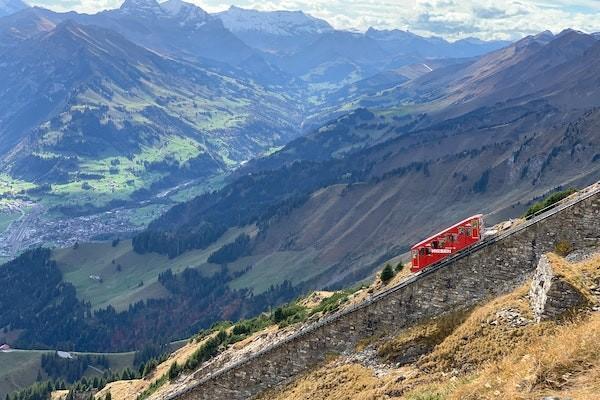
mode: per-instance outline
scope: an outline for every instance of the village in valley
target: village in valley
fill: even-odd
[[[0,259],[7,260],[15,257],[23,251],[40,246],[63,247],[70,247],[77,243],[121,237],[126,237],[139,230],[141,226],[136,223],[136,209],[126,208],[119,208],[95,214],[65,218],[52,218],[45,206],[26,200],[13,199],[0,202],[0,215],[6,221],[4,225],[0,223]]]

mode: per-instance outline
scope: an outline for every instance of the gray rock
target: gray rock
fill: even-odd
[[[530,304],[533,311],[536,322],[548,319],[554,319],[569,311],[586,303],[586,300],[580,292],[568,282],[556,276],[546,255],[542,255],[539,261],[530,287],[529,296]]]

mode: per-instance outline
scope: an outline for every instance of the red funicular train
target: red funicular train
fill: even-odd
[[[443,259],[476,243],[482,238],[483,226],[483,215],[479,214],[470,217],[418,243],[411,248],[412,260],[411,272],[416,272]]]

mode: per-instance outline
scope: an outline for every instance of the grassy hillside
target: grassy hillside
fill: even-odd
[[[210,196],[198,197],[165,213],[134,239],[138,251],[180,252],[211,240],[215,225],[229,227],[256,221],[260,229],[249,256],[236,262],[252,265],[252,270],[232,283],[236,288],[249,285],[260,291],[269,286],[258,282],[264,278],[288,279],[314,289],[348,285],[370,276],[381,261],[405,252],[411,244],[456,221],[476,213],[488,214],[491,224],[499,219],[493,214],[504,208],[502,217],[515,218],[536,198],[561,188],[584,186],[598,180],[600,173],[597,132],[600,122],[598,108],[580,109],[562,108],[544,99],[522,102],[515,100],[466,112],[462,110],[434,118],[428,113],[422,114],[401,103],[389,109],[371,110],[361,109],[337,119],[317,131],[296,140],[269,156],[249,163],[234,174],[228,185]]]
[[[371,339],[356,349],[357,356],[339,355],[284,388],[264,394],[260,399],[279,400],[291,400],[312,399],[316,400],[353,399],[369,400],[390,399],[421,400],[478,400],[499,398],[533,400],[550,397],[589,400],[597,398],[600,379],[600,314],[584,310],[560,320],[533,323],[527,295],[529,288],[527,284],[511,293],[498,298],[465,313],[449,315],[399,332],[393,340]],[[556,270],[588,286],[600,279],[600,255],[572,265],[556,255],[550,258]],[[423,346],[429,349],[414,361],[407,363],[401,361],[409,348]]]
[[[29,385],[35,382],[39,370],[44,380],[46,376],[41,367],[41,360],[42,354],[52,353],[48,351],[24,350],[17,350],[8,353],[0,352],[0,398],[4,398],[6,394]],[[134,352],[128,353],[110,353],[104,354],[108,359],[110,368],[115,371],[119,371],[125,368],[133,366]],[[97,376],[101,374],[97,371],[89,368],[86,372],[86,376]],[[83,355],[90,354],[99,355],[99,353],[73,353]]]
[[[158,282],[158,275],[170,268],[175,274],[189,267],[197,267],[207,277],[220,270],[219,266],[206,263],[210,254],[225,244],[231,242],[241,233],[250,229],[230,229],[218,241],[205,249],[192,251],[172,259],[156,253],[138,254],[133,251],[130,240],[122,240],[114,247],[111,242],[87,243],[72,247],[53,250],[53,259],[57,262],[65,281],[72,283],[76,288],[78,298],[90,302],[93,308],[104,308],[110,304],[118,310],[126,309],[129,305],[142,300],[167,296],[168,292]]]

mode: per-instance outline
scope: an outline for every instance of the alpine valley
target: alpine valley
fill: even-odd
[[[369,29],[363,32],[342,30],[301,11],[261,11],[234,7],[214,14],[180,0],[126,0],[119,8],[92,14],[53,11],[27,5],[18,0],[0,0],[0,262],[0,341],[18,349],[12,369],[0,365],[0,397],[39,380],[52,379],[85,385],[80,379],[117,379],[105,371],[143,369],[170,351],[185,346],[185,339],[222,321],[247,320],[248,330],[238,334],[227,322],[199,336],[195,341],[217,339],[221,333],[244,336],[311,312],[281,305],[315,291],[335,291],[368,283],[386,263],[403,263],[412,243],[467,216],[483,213],[489,225],[522,215],[532,204],[557,191],[588,186],[600,179],[600,35],[568,29],[553,33],[548,31],[511,41],[485,41],[473,38],[450,41],[402,30]],[[86,364],[79,373],[56,372],[64,361],[54,350],[75,351]],[[124,380],[139,376],[129,370]]]

